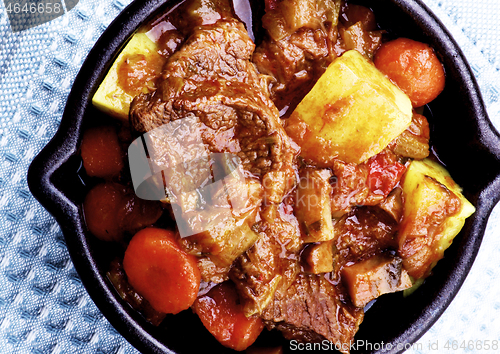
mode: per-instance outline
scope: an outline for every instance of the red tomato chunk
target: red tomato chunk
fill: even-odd
[[[368,185],[371,191],[376,194],[380,194],[386,197],[399,181],[406,169],[402,164],[396,161],[392,155],[384,153],[381,153],[369,159],[367,163],[369,171],[368,174]]]

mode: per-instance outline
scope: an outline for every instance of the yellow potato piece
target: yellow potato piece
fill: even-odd
[[[289,125],[306,125],[306,131],[295,135],[293,130],[286,129],[302,148],[302,157],[322,165],[328,165],[336,157],[346,162],[360,163],[382,151],[388,144],[405,130],[411,124],[412,112],[411,100],[393,84],[370,62],[355,50],[347,52],[333,61],[311,90],[299,104],[290,117]]]
[[[118,56],[101,84],[92,99],[93,105],[105,113],[119,119],[128,120],[130,104],[134,97],[122,89],[118,82],[118,68],[125,56],[137,54],[142,54],[149,57],[154,56],[160,56],[157,52],[158,48],[157,44],[150,39],[145,33],[136,33]]]
[[[432,237],[432,240],[428,240],[432,253],[429,260],[422,259],[424,268],[417,273],[423,273],[422,277],[412,278],[413,287],[404,291],[405,296],[412,294],[421,284],[430,271],[444,255],[445,250],[450,246],[453,240],[463,227],[466,218],[475,212],[475,208],[463,195],[459,186],[455,183],[446,169],[439,164],[429,159],[412,161],[405,175],[403,183],[404,205],[404,212],[402,224],[413,224],[412,230],[420,234],[419,230],[424,231],[429,230],[429,225],[421,224],[427,214],[432,221],[432,215],[440,205],[444,204],[449,196],[447,190],[452,192],[460,201],[460,210],[453,215],[446,217],[439,226],[437,234],[431,236],[427,235],[419,235],[425,237]],[[407,238],[407,234],[404,227],[400,232],[400,237]]]
[[[449,173],[444,167],[429,159],[412,161],[408,169],[404,178],[403,191],[405,198],[404,208],[405,208],[404,216],[416,215],[414,208],[429,209],[439,203],[439,199],[441,195],[432,184],[425,182],[427,176],[432,178],[454,193],[461,200],[461,208],[459,212],[454,215],[447,217],[444,221],[440,233],[434,238],[438,241],[433,251],[442,256],[444,252],[451,244],[454,238],[460,231],[465,223],[465,219],[475,212],[475,207],[465,198],[461,192],[461,188],[454,182]]]

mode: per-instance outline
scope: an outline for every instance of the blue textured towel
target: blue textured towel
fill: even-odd
[[[54,219],[40,206],[29,192],[26,181],[27,168],[34,157],[51,138],[59,125],[66,99],[76,75],[86,55],[105,28],[131,0],[81,0],[70,12],[60,18],[28,30],[14,33],[10,30],[4,5],[0,1],[0,353],[137,353],[135,349],[115,331],[92,302],[81,283],[69,257],[62,234]],[[408,353],[459,353],[500,352],[500,219],[500,208],[497,207],[492,214],[480,252],[469,276],[456,298],[440,319]],[[500,128],[500,2],[496,0],[424,0],[449,29],[465,53],[479,82],[490,117],[496,126]]]

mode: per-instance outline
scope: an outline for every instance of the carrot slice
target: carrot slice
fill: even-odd
[[[198,298],[193,305],[193,309],[200,318],[203,324],[214,337],[222,344],[227,347],[240,351],[244,350],[254,342],[262,331],[264,326],[261,318],[256,316],[246,317],[243,311],[243,307],[240,303],[236,288],[232,282],[224,282],[214,287],[205,295]]]
[[[104,241],[118,241],[121,237],[121,229],[117,216],[122,205],[123,193],[122,189],[118,184],[112,183],[101,183],[89,191],[86,196],[83,206],[86,224],[91,232],[98,238]]]
[[[168,230],[156,228],[147,228],[136,233],[130,242],[126,250],[123,262],[123,266],[129,282],[136,291],[147,299],[153,308],[159,312],[175,314],[190,307],[195,300],[199,289],[201,275],[197,265],[196,257],[186,253],[177,245],[174,233]]]
[[[106,182],[97,185],[88,192],[84,200],[83,209],[86,223],[90,231],[98,238],[104,241],[122,241],[125,232],[132,234],[140,229],[153,224],[159,219],[162,214],[162,210],[159,202],[150,201],[139,199],[130,188],[113,182]]]
[[[81,147],[81,155],[84,167],[88,175],[97,177],[108,178],[118,176],[124,166],[123,159],[124,155],[119,142],[117,133],[114,127],[110,126],[105,126],[101,127],[94,127],[87,130],[83,135]]]
[[[419,107],[428,103],[437,97],[445,87],[445,75],[443,67],[432,48],[428,45],[424,43],[405,38],[400,38],[383,44],[375,54],[374,61],[375,66],[400,88],[404,92],[408,95],[414,107]]]

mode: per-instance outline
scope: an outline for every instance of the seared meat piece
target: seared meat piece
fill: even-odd
[[[340,7],[340,0],[327,1],[323,0],[310,0],[306,1],[292,0],[285,0],[278,3],[273,9],[267,8],[263,20],[263,27],[267,30],[268,35],[257,49],[253,60],[260,72],[269,75],[274,79],[271,88],[274,101],[279,109],[285,108],[289,101],[293,107],[297,105],[325,70],[329,63],[337,56],[334,46],[337,40],[337,24]]]
[[[173,195],[183,195],[170,201],[183,211],[193,235],[181,239],[181,243],[188,252],[202,256],[208,255],[212,263],[205,261],[204,279],[216,281],[223,279],[217,270],[212,275],[209,269],[220,269],[229,265],[258,238],[255,245],[236,262],[233,278],[240,292],[247,300],[246,312],[260,312],[272,297],[278,286],[286,288],[298,269],[298,261],[292,257],[299,249],[300,241],[298,227],[293,214],[278,219],[280,204],[295,183],[293,163],[296,154],[281,124],[278,111],[270,98],[267,77],[259,74],[250,59],[255,48],[242,23],[229,16],[226,10],[208,16],[205,12],[228,8],[223,1],[203,1],[204,11],[198,10],[194,4],[201,1],[185,2],[188,18],[179,21],[197,25],[183,28],[187,36],[181,48],[170,57],[165,66],[156,91],[150,94],[141,94],[131,103],[130,118],[132,127],[139,132],[149,132],[149,156],[162,168],[170,168],[164,178]],[[215,182],[209,178],[210,169],[197,162],[207,160],[207,156],[216,153],[227,153],[238,156],[242,165],[237,170],[244,180],[236,179],[234,190],[244,205],[236,212],[231,198],[231,215],[227,215],[227,207],[217,191],[204,198],[193,189]],[[213,211],[195,209],[208,200],[219,204]],[[175,126],[166,137],[165,129],[157,133],[162,125]],[[189,126],[176,125],[180,120],[190,122]],[[208,229],[202,230],[198,226],[208,224]],[[202,21],[195,16],[205,16]],[[186,189],[192,193],[181,194]],[[184,164],[175,165],[180,159]],[[225,189],[232,188],[225,182]]]
[[[348,263],[356,263],[364,260],[385,250],[397,250],[398,246],[396,238],[396,234],[398,229],[398,223],[385,211],[377,206],[369,206],[355,208],[349,213],[343,216],[335,225],[336,231],[339,235],[335,245],[337,251],[334,255],[334,272],[332,275],[334,279],[338,279],[341,268]]]
[[[249,37],[242,23],[233,19],[222,19],[213,24],[195,27],[179,51],[172,55],[165,66],[158,89],[150,94],[142,94],[136,97],[131,105],[130,120],[134,129],[139,132],[147,132],[175,120],[188,117],[197,117],[201,124],[201,137],[211,153],[234,153],[240,158],[244,169],[252,174],[262,178],[269,173],[287,172],[285,177],[290,175],[293,155],[288,138],[281,125],[276,108],[269,97],[267,78],[259,74],[250,60],[255,46]],[[281,202],[282,195],[266,197]],[[280,184],[287,183],[286,177],[273,182]],[[276,192],[280,188],[272,187],[270,191]]]
[[[394,257],[381,255],[376,255],[359,263],[344,267],[342,271],[342,280],[349,292],[351,299],[355,306],[363,308],[372,300],[384,294],[404,290],[409,288],[413,285],[407,272],[402,266],[402,259],[398,257]]]
[[[229,274],[230,278],[236,285],[244,303],[244,309],[247,315],[260,314],[268,305],[275,295],[279,296],[285,292],[293,281],[300,270],[299,259],[299,254],[301,243],[299,226],[297,220],[293,214],[289,214],[283,211],[283,204],[278,208],[272,205],[263,210],[261,214],[263,219],[259,226],[260,237],[251,249],[237,259],[234,266]]]
[[[276,297],[262,315],[268,327],[277,327],[287,339],[295,339],[303,341],[319,342],[326,339],[333,343],[345,353],[349,352],[349,344],[353,339],[364,316],[363,310],[355,307],[351,304],[342,302],[342,293],[333,285],[325,279],[323,275],[300,274],[281,298]]]

